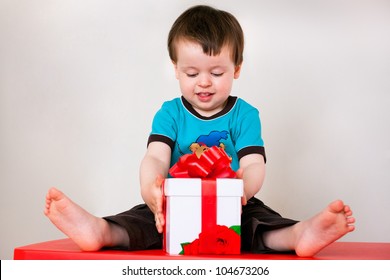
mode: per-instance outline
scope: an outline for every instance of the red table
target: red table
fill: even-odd
[[[132,251],[108,250],[102,250],[95,252],[82,252],[72,240],[68,239],[60,239],[14,248],[14,260],[151,260],[149,259],[158,260],[168,259],[177,260],[185,260],[189,259],[193,260],[200,259],[250,259],[273,260],[305,260],[309,259],[326,260],[390,260],[390,243],[346,242],[335,242],[324,249],[312,258],[301,258],[293,254],[256,254],[244,253],[240,255],[212,255],[190,256],[171,256],[160,250]]]

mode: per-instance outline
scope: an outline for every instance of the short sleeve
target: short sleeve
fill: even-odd
[[[177,137],[177,110],[175,110],[175,106],[173,101],[169,102],[165,102],[160,109],[155,115],[153,119],[152,125],[152,129],[148,140],[148,144],[154,141],[159,141],[168,144],[172,149]]]
[[[242,110],[243,113],[237,118],[237,122],[235,134],[236,134],[235,141],[235,148],[237,152],[239,159],[246,155],[250,154],[255,153],[263,155],[264,159],[266,160],[264,145],[264,142],[262,136],[262,130],[259,112],[256,108],[251,106]]]

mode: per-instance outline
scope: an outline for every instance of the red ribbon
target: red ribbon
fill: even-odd
[[[169,172],[172,177],[179,178],[236,178],[236,173],[231,169],[230,165],[231,159],[222,148],[213,146],[202,153],[199,158],[195,153],[191,154],[187,154],[179,158],[178,162],[170,168]]]
[[[206,240],[200,244],[199,251],[200,253],[205,254],[216,253],[216,247],[217,243],[215,241],[217,237],[216,224],[217,226],[217,202],[216,179],[207,180],[203,179],[202,182],[202,197],[201,201],[202,205],[202,232],[209,232],[212,237]]]

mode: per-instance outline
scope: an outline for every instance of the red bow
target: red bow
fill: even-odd
[[[179,161],[171,167],[169,171],[170,175],[176,178],[236,178],[236,173],[230,168],[231,159],[222,148],[214,146],[204,151],[199,158],[195,153],[191,154],[187,154],[179,158]]]

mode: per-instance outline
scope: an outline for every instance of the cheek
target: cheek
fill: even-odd
[[[195,85],[196,84],[195,79],[182,78],[181,80],[180,78],[180,84],[181,88],[189,90],[187,89],[193,89]]]
[[[224,92],[230,92],[230,91],[232,87],[232,80],[230,78],[226,78],[228,79],[221,80],[220,79],[216,85],[219,89],[220,90]]]
[[[181,79],[179,83],[180,84],[180,88],[183,94],[185,94],[193,91],[193,87],[189,81],[183,80]]]

